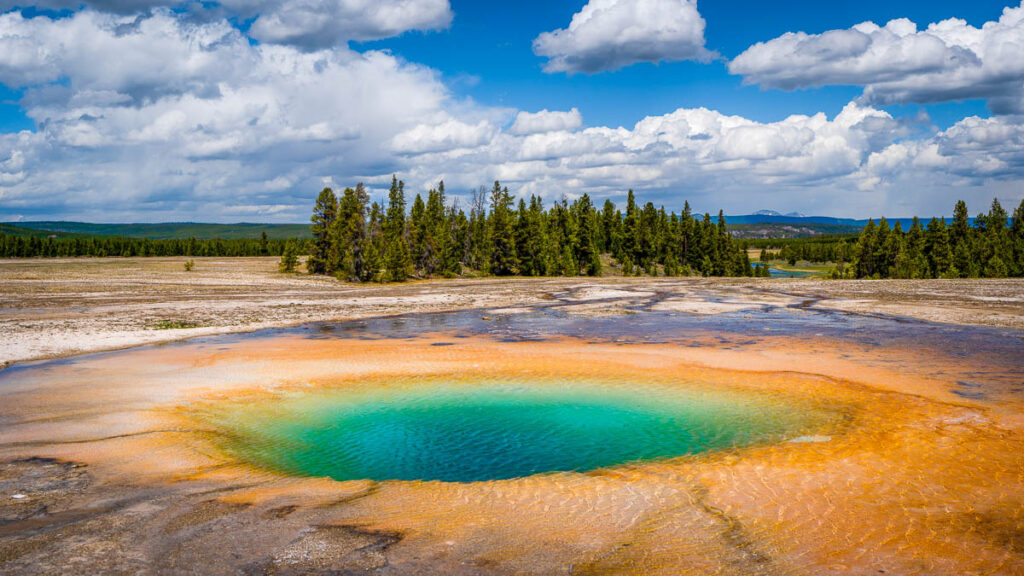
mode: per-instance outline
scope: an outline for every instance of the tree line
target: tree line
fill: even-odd
[[[762,248],[760,261],[785,260],[792,266],[798,261],[834,264],[832,278],[991,278],[1024,276],[1024,200],[1010,215],[995,198],[987,213],[980,213],[971,221],[966,203],[959,200],[955,205],[952,219],[932,218],[927,224],[915,217],[906,231],[898,220],[892,225],[883,217],[877,223],[870,219],[859,234],[806,238],[743,241],[746,246]]]
[[[309,273],[333,275],[348,281],[403,281],[411,277],[447,277],[470,274],[541,276],[599,275],[606,264],[616,265],[624,275],[663,275],[750,276],[768,272],[752,266],[746,253],[729,234],[721,211],[714,222],[709,213],[695,218],[687,202],[679,215],[649,202],[641,206],[629,190],[624,213],[608,200],[598,209],[586,193],[570,203],[566,198],[547,207],[537,195],[515,202],[508,189],[496,181],[490,190],[484,187],[474,191],[470,205],[463,210],[456,201],[448,202],[443,181],[424,197],[417,193],[408,211],[404,183],[393,176],[386,204],[371,201],[362,183],[337,195],[331,188],[322,189],[315,203],[312,218],[312,246],[306,265]],[[607,254],[614,260],[602,261],[602,254]]]
[[[267,239],[265,232],[260,239],[152,239],[115,236],[65,237],[17,236],[0,232],[0,256],[7,258],[48,257],[111,257],[182,256],[202,257],[281,256],[290,241],[300,251],[308,250],[305,240]]]
[[[834,263],[832,278],[951,278],[1024,276],[1024,200],[1010,216],[997,200],[971,223],[965,202],[957,202],[950,222],[936,217],[925,224],[915,217],[906,232],[898,220],[892,227],[885,218],[869,221],[860,234],[788,239],[734,240],[727,230],[723,214],[695,216],[686,202],[678,215],[648,202],[641,206],[629,190],[624,213],[608,199],[599,209],[586,194],[570,203],[566,198],[547,207],[538,196],[515,201],[506,187],[478,188],[465,209],[447,199],[443,182],[407,206],[404,183],[394,178],[386,202],[372,202],[363,184],[336,194],[328,187],[317,196],[312,219],[313,240],[255,239],[152,239],[117,236],[51,237],[0,234],[0,257],[282,256],[286,254],[293,270],[299,254],[308,254],[307,271],[316,274],[330,274],[349,281],[400,281],[412,277],[446,277],[477,274],[538,276],[597,275],[610,264],[626,275],[768,276],[767,261],[778,260]],[[761,263],[750,264],[746,248],[761,248]]]
[[[754,248],[761,248],[759,260],[763,262],[782,260],[793,266],[799,261],[819,263],[850,262],[853,256],[853,249],[857,239],[857,234],[843,234],[796,238],[740,240],[742,245]]]
[[[945,219],[933,218],[926,226],[916,217],[906,232],[898,221],[892,228],[883,217],[877,224],[871,219],[860,233],[849,261],[837,260],[833,276],[847,278],[991,278],[1024,276],[1024,200],[1017,208],[1011,217],[995,198],[988,213],[978,214],[971,225],[966,204],[962,201],[956,202],[951,223],[947,224]]]

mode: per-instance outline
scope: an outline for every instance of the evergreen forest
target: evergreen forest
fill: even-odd
[[[571,201],[565,198],[548,206],[538,196],[517,199],[498,182],[474,191],[467,207],[447,198],[444,183],[407,201],[404,183],[393,176],[386,202],[374,202],[362,183],[337,194],[330,188],[322,189],[314,204],[310,239],[256,238],[142,238],[121,236],[54,233],[0,226],[0,257],[285,256],[282,270],[296,269],[297,254],[307,255],[306,271],[354,282],[391,282],[420,278],[492,275],[507,276],[647,275],[652,276],[769,276],[768,262],[815,264],[832,278],[991,278],[1024,276],[1024,201],[1010,214],[994,199],[987,212],[970,218],[965,202],[956,202],[952,218],[913,219],[905,231],[900,221],[870,220],[858,234],[829,234],[797,238],[735,239],[728,229],[724,215],[694,214],[686,201],[678,214],[648,202],[641,205],[630,189],[624,211],[608,199],[596,206],[588,194]]]
[[[345,189],[339,196],[327,187],[318,195],[312,217],[312,245],[307,265],[309,273],[334,275],[348,281],[402,281],[408,278],[447,277],[471,274],[535,276],[600,275],[605,266],[615,266],[623,275],[657,275],[750,276],[768,273],[751,264],[746,251],[729,233],[721,211],[715,220],[708,214],[694,218],[687,202],[679,215],[649,202],[641,206],[629,190],[624,213],[608,199],[598,208],[586,193],[571,202],[564,199],[546,208],[537,195],[515,201],[508,189],[496,181],[491,189],[478,189],[466,210],[454,202],[448,204],[443,181],[425,197],[417,193],[408,210],[404,183],[393,177],[386,205],[371,201],[363,185]]]

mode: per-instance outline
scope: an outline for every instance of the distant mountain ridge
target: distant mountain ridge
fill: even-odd
[[[785,214],[779,212],[774,210],[760,210],[752,214],[755,216],[772,216],[787,217],[804,218],[807,216],[798,212],[792,212]]]

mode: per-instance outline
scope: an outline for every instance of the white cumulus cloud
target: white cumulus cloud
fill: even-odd
[[[435,72],[378,51],[358,53],[341,48],[308,52],[282,45],[252,45],[224,20],[201,24],[162,10],[140,19],[85,11],[64,19],[24,18],[17,12],[0,16],[0,82],[26,90],[21,104],[36,125],[36,131],[0,136],[0,165],[4,213],[20,207],[64,211],[99,220],[115,219],[121,210],[151,213],[157,220],[226,212],[231,206],[293,206],[290,220],[303,220],[305,197],[326,177],[343,174],[354,179],[398,170],[398,158],[386,151],[394,135],[417,125],[424,119],[444,114],[449,95]]]
[[[617,69],[640,62],[650,62],[709,59],[713,54],[706,50],[704,37],[705,21],[698,12],[696,0],[590,0],[572,19],[568,28],[542,33],[534,40],[533,47],[535,54],[549,59],[544,68],[544,72],[591,73]]]
[[[959,19],[950,19],[928,25],[923,31],[907,19],[892,20],[882,27],[868,21],[844,30],[831,30],[820,34],[790,33],[750,47],[729,64],[730,73],[744,76],[744,81],[768,88],[794,89],[830,85],[864,86],[863,102],[873,105],[913,102],[928,103],[975,98],[985,98],[996,113],[1024,113],[1024,6],[1005,8],[999,20],[987,22],[979,29]]]
[[[180,2],[163,0],[35,0],[28,2],[20,0],[0,0],[0,12],[29,6],[57,10],[75,10],[85,5],[97,10],[122,14],[129,14],[147,11],[154,8],[170,6],[184,3]]]
[[[0,14],[0,83],[25,91],[21,103],[36,130],[0,135],[0,221],[18,216],[103,221],[233,220],[255,218],[297,222],[307,220],[312,201],[321,187],[368,183],[377,200],[393,173],[406,180],[409,192],[425,189],[443,178],[453,196],[498,178],[518,194],[536,193],[550,200],[585,192],[619,199],[627,188],[637,189],[641,197],[677,210],[687,197],[700,210],[748,211],[751,205],[850,215],[942,213],[960,196],[973,205],[986,205],[993,195],[1019,200],[1024,182],[1024,116],[968,117],[943,132],[904,122],[864,102],[851,103],[832,118],[821,113],[761,122],[704,108],[685,108],[645,118],[629,127],[583,126],[580,110],[528,112],[489,107],[453,98],[437,72],[380,51],[358,53],[341,46],[313,49],[270,43],[254,43],[223,19],[203,21],[168,10],[125,16],[85,10],[60,19]]]
[[[418,125],[395,136],[392,141],[391,148],[396,152],[404,154],[419,154],[476,147],[487,144],[498,130],[484,119],[474,125],[454,119],[448,119],[443,122],[431,125],[425,124]]]
[[[448,0],[224,0],[206,4],[184,0],[33,0],[31,6],[61,10],[76,10],[84,5],[99,12],[127,15],[143,13],[166,8],[175,8],[201,23],[231,16],[240,20],[253,19],[248,33],[260,42],[287,44],[313,49],[345,44],[350,41],[365,41],[393,37],[412,30],[431,31],[447,29],[454,17]],[[19,0],[0,0],[0,12],[27,5]]]
[[[291,44],[311,48],[325,47],[340,44],[350,40],[363,41],[392,37],[410,30],[440,30],[448,28],[453,17],[448,0],[282,0],[263,4],[259,10],[259,15],[250,30],[251,35],[260,41]],[[232,8],[237,1],[240,12],[246,8],[250,0],[225,0],[224,4]]]
[[[582,127],[582,116],[576,107],[568,111],[549,111],[545,109],[535,113],[521,112],[517,114],[514,122],[509,131],[513,134],[520,135],[558,131],[572,131]]]
[[[497,133],[488,142],[471,147],[459,146],[441,147],[417,157],[405,170],[416,189],[444,177],[450,189],[468,188],[497,178],[523,194],[535,193],[554,201],[564,193],[619,197],[626,188],[638,189],[647,197],[677,209],[685,197],[697,204],[741,212],[748,209],[753,197],[764,194],[767,202],[833,213],[877,214],[889,208],[906,182],[933,195],[916,205],[946,211],[956,198],[979,199],[992,192],[989,186],[965,189],[955,155],[963,154],[947,142],[957,130],[933,135],[911,134],[911,128],[886,112],[851,102],[831,120],[824,114],[794,115],[776,122],[760,122],[703,108],[680,109],[668,114],[643,118],[631,128],[594,127],[573,131],[561,130],[524,134],[511,130]],[[1003,158],[1007,171],[990,177],[1019,182],[1024,178],[1024,158]],[[900,147],[907,147],[901,158],[908,163],[883,174],[877,166],[882,155],[896,156]],[[1018,130],[1008,121],[995,121],[990,130],[976,136],[998,151],[996,126]],[[998,143],[1009,152],[1016,144]]]

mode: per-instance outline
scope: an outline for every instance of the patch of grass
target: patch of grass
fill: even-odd
[[[195,328],[202,327],[200,323],[192,321],[178,320],[173,320],[165,319],[151,326],[152,329],[159,330],[170,330]]]
[[[786,261],[773,261],[768,264],[777,269],[786,272],[829,273],[835,265],[832,263],[814,263],[803,261],[798,262],[795,266],[790,266]]]

